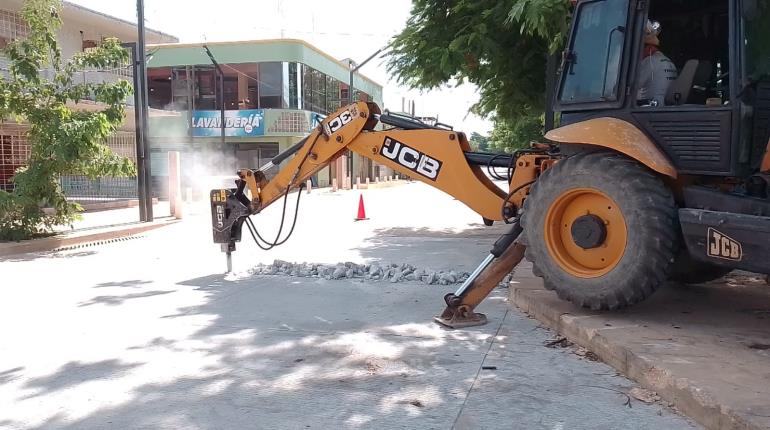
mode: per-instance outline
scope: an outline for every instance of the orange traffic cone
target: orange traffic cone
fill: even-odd
[[[357,218],[356,216],[355,221],[368,220],[367,216],[366,218],[364,203],[363,196],[361,193],[359,200]]]

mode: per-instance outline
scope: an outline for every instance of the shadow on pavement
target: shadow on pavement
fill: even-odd
[[[75,252],[65,251],[52,251],[29,253],[0,258],[0,262],[24,262],[33,261],[41,259],[67,259],[91,256],[97,254],[97,250],[89,250],[87,251],[79,251]]]
[[[41,378],[32,379],[26,384],[26,388],[38,390],[35,394],[30,394],[24,398],[34,398],[39,396],[46,395],[92,381],[108,378],[112,379],[120,377],[127,372],[141,365],[140,363],[123,363],[117,359],[112,359],[91,363],[71,362],[64,365],[54,374]]]
[[[355,249],[368,261],[373,261],[382,264],[408,264],[425,269],[438,270],[472,271],[488,254],[493,244],[506,228],[502,224],[491,227],[477,226],[459,231],[445,229],[435,230],[424,228],[392,228],[376,230],[375,235],[365,241],[361,247]]]
[[[109,306],[118,306],[124,304],[126,301],[136,299],[151,297],[161,295],[170,294],[174,291],[145,291],[147,292],[119,295],[104,295],[95,297],[87,301],[79,303],[77,307],[85,307],[99,304]]]
[[[416,286],[390,286],[389,292],[352,282],[336,282],[331,285],[322,280],[262,279],[229,282],[219,275],[192,279],[179,284],[180,290],[191,288],[206,293],[204,304],[181,308],[164,319],[196,320],[208,316],[209,322],[200,326],[193,335],[180,340],[159,336],[144,344],[130,346],[131,353],[174,354],[195,359],[194,363],[178,362],[178,367],[201,367],[182,376],[158,377],[156,382],[126,388],[132,400],[76,420],[56,417],[39,428],[89,429],[118,428],[277,428],[401,427],[450,428],[487,346],[493,327],[450,333],[432,325],[420,302],[424,297],[407,293]],[[152,362],[128,362],[117,359],[94,363],[69,363],[52,375],[29,382],[39,396],[99,378],[120,378],[125,371],[153,367]],[[96,298],[87,304],[120,305],[129,296]],[[167,373],[178,375],[171,367]]]
[[[114,287],[129,288],[139,288],[143,285],[152,283],[152,281],[146,280],[128,280],[122,281],[117,282],[113,281],[108,282],[100,283],[92,288],[110,288]]]

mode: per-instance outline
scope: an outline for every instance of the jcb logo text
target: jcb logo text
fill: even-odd
[[[380,151],[381,155],[431,180],[436,180],[442,166],[442,162],[418,151],[400,142],[388,137],[386,137]]]
[[[337,131],[349,123],[353,120],[353,115],[350,111],[346,110],[336,117],[330,120],[328,123],[324,125],[324,130],[326,135],[329,136]]]
[[[712,228],[708,228],[708,246],[707,253],[709,257],[725,259],[736,261],[740,261],[742,258],[742,245],[737,241]]]

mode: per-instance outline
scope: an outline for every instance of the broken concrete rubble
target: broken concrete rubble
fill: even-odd
[[[295,263],[276,259],[272,264],[259,264],[248,271],[249,275],[284,276],[308,278],[323,278],[329,280],[356,279],[388,281],[392,283],[405,282],[420,282],[426,285],[444,285],[461,284],[470,276],[469,272],[444,271],[419,268],[409,264],[384,264],[375,262],[370,264],[358,264],[351,262],[332,264]],[[508,278],[503,283],[507,284]]]

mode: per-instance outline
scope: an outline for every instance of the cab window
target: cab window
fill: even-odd
[[[594,0],[580,3],[575,15],[572,37],[563,67],[561,89],[559,93],[559,101],[564,104],[603,102],[617,101],[620,93],[619,86],[628,15],[629,0]]]
[[[757,0],[755,6],[751,12],[746,18],[745,30],[746,38],[746,76],[753,81],[765,80],[770,78],[770,45],[768,42],[770,39],[770,0]]]

